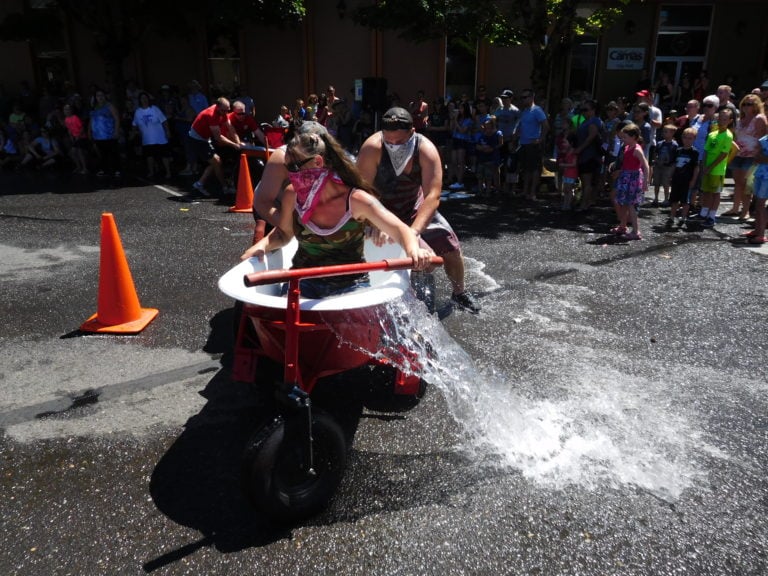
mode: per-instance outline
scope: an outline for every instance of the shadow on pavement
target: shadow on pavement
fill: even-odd
[[[253,385],[231,382],[229,366],[232,356],[232,309],[217,314],[211,321],[211,332],[205,350],[209,352],[223,351],[222,367],[200,393],[207,401],[202,410],[187,421],[182,432],[156,464],[150,479],[150,494],[158,510],[173,522],[201,532],[201,538],[146,561],[143,567],[146,572],[152,572],[181,560],[202,548],[212,546],[225,553],[266,545],[291,536],[290,528],[276,527],[252,508],[241,488],[241,458],[249,438],[272,414],[259,400]],[[321,526],[341,522],[353,522],[372,514],[446,502],[446,497],[467,491],[466,487],[489,480],[489,472],[469,464],[462,456],[449,451],[416,455],[382,454],[351,449],[348,458],[348,465],[342,484],[326,510],[318,516],[308,519],[303,525]],[[399,415],[366,412],[362,417],[396,422],[404,418]],[[336,390],[346,395],[343,379]],[[355,377],[347,379],[360,387],[360,379]]]

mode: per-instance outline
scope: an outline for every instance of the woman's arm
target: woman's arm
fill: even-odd
[[[293,228],[293,210],[280,210],[280,219],[277,226],[270,231],[267,235],[244,252],[241,256],[242,261],[254,256],[261,260],[267,252],[276,250],[287,244],[294,237]],[[283,199],[287,206],[294,206],[296,197],[294,192],[292,186],[286,188]]]
[[[406,253],[414,261],[414,269],[420,270],[426,268],[429,264],[430,259],[433,254],[431,250],[420,247],[417,234],[403,222],[390,212],[373,196],[361,190],[357,189],[351,194],[350,203],[353,216],[358,220],[367,220],[374,226],[396,240],[402,246]]]
[[[643,182],[644,180],[643,188],[644,192],[648,190],[649,182],[648,183],[649,173],[649,165],[646,157],[642,150],[642,147],[636,146],[634,151],[634,155],[641,163],[641,169],[643,173]]]

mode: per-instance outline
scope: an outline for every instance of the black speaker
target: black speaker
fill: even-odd
[[[377,112],[382,112],[386,111],[387,103],[387,80],[384,78],[373,77],[363,78],[362,85],[362,104],[363,108],[369,107]]]

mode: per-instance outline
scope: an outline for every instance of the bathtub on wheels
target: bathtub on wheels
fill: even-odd
[[[219,289],[236,300],[236,338],[232,374],[233,380],[252,383],[265,402],[267,418],[250,439],[244,452],[242,473],[244,489],[256,507],[278,522],[291,522],[313,515],[325,507],[341,481],[346,464],[347,450],[357,424],[354,413],[336,396],[323,394],[318,382],[325,382],[338,375],[352,375],[360,379],[385,377],[393,399],[401,406],[414,406],[427,386],[420,376],[422,366],[414,353],[396,343],[397,350],[382,350],[388,304],[402,298],[410,289],[409,272],[412,260],[404,257],[399,245],[389,244],[379,247],[366,240],[365,263],[302,269],[288,269],[297,246],[294,240],[284,248],[266,255],[262,261],[252,258],[235,266],[219,279]],[[368,271],[371,286],[336,296],[319,299],[301,298],[300,287],[301,278],[341,275]],[[442,265],[442,259],[434,257],[433,265]],[[288,282],[287,296],[282,285]],[[397,366],[390,358],[398,358]]]

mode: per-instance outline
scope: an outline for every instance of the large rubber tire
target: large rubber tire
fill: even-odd
[[[343,430],[330,416],[318,410],[313,410],[312,425],[314,469],[315,474],[311,475],[303,470],[303,460],[304,438],[292,437],[286,433],[286,422],[283,417],[277,417],[257,431],[249,442],[244,453],[242,475],[244,489],[255,506],[277,523],[284,524],[307,518],[321,511],[329,502],[339,485],[346,467],[347,449]],[[293,418],[303,418],[304,414],[298,414]]]

